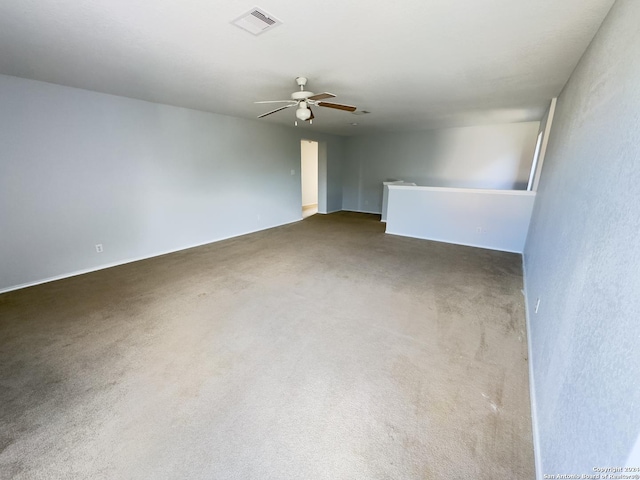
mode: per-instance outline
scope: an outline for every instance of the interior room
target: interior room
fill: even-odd
[[[4,0],[0,10],[0,478],[234,479],[637,478],[640,472],[640,256],[640,2],[632,0],[479,0],[375,2],[226,2]]]

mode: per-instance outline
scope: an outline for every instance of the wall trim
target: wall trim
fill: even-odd
[[[542,463],[537,414],[537,404],[535,390],[535,385],[533,367],[533,353],[531,334],[529,305],[527,291],[525,257],[523,252],[522,257],[523,287],[523,292],[525,307],[525,318],[527,338],[529,374],[529,381],[530,401],[533,443],[535,470],[535,475],[537,480],[543,480],[542,467]]]
[[[204,242],[190,245],[144,256],[127,259],[98,266],[66,273],[34,281],[12,286],[6,288],[0,289],[0,295],[5,293],[59,280],[89,273],[139,261],[153,258],[186,250],[203,246],[238,237],[298,222],[302,220],[302,217],[296,219],[264,228],[257,229],[234,235],[227,236]]]
[[[545,158],[554,117],[557,103],[557,97],[553,97],[551,101],[548,111],[547,121],[545,127],[543,134],[542,145],[541,145],[538,159],[538,163],[534,177],[532,187],[532,191],[537,191],[539,186],[543,166]]]
[[[381,212],[377,211],[371,211],[356,209],[342,209],[339,211],[344,211],[358,213],[363,213],[370,214],[381,215]]]
[[[498,251],[517,254],[522,255],[522,251],[509,250],[483,245],[469,243],[457,242],[453,242],[445,240],[434,238],[420,237],[403,234],[394,232],[387,229],[385,232],[387,234],[409,238],[413,238],[417,239],[449,244],[471,247],[484,249],[489,250]]]

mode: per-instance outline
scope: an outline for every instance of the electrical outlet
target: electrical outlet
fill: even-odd
[[[368,199],[367,201],[366,199],[364,202],[364,205],[368,205],[369,203]]]
[[[95,247],[97,253],[102,253],[103,251],[103,245],[101,244],[96,244]]]
[[[296,170],[292,169],[290,171],[291,176],[294,176],[295,175],[295,171]]]
[[[539,308],[541,299],[538,296],[536,303],[534,313],[536,313],[537,315]]]
[[[479,234],[483,233],[483,231],[482,227],[477,227],[476,229],[476,233],[480,233]]]

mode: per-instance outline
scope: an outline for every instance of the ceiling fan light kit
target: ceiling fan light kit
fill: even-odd
[[[311,125],[314,118],[314,114],[310,107],[315,106],[331,108],[351,112],[355,112],[358,108],[354,106],[321,101],[330,98],[337,97],[333,94],[328,92],[317,94],[305,90],[306,83],[308,81],[306,77],[298,77],[294,80],[301,89],[292,93],[290,100],[279,100],[259,101],[254,103],[286,103],[287,105],[260,115],[256,118],[262,118],[290,107],[296,107],[296,119],[303,121],[308,121]],[[293,123],[297,126],[297,120]]]
[[[305,121],[310,119],[311,115],[311,113],[307,106],[306,102],[301,102],[299,107],[296,111],[296,117],[300,120]]]

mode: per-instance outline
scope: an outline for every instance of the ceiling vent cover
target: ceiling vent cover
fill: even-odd
[[[282,23],[272,15],[257,7],[255,7],[244,14],[232,21],[233,24],[255,35],[258,35],[276,27]]]

